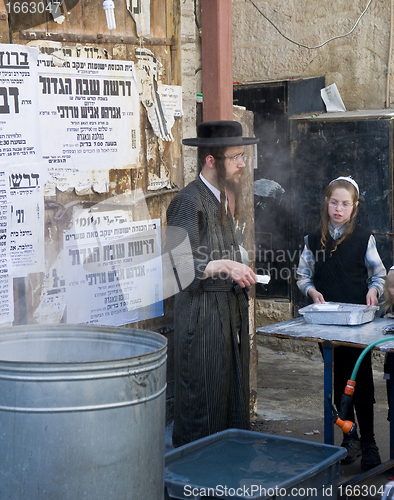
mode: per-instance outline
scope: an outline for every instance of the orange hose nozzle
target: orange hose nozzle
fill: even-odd
[[[351,431],[355,424],[352,422],[348,420],[346,420],[344,421],[339,418],[338,418],[335,423],[335,425],[339,426],[343,432],[343,433],[347,434]]]

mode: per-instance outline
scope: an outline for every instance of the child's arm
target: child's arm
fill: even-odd
[[[324,296],[313,287],[312,287],[308,289],[308,294],[312,299],[314,303],[325,303]]]
[[[375,287],[371,287],[368,292],[366,298],[366,302],[368,306],[377,306],[378,304],[378,292],[376,288]]]
[[[325,303],[324,298],[322,294],[316,290],[314,285],[313,280],[315,265],[315,260],[312,252],[309,247],[308,236],[305,236],[305,245],[302,254],[301,253],[299,264],[297,270],[297,286],[306,296],[310,296],[314,302]]]
[[[368,292],[366,298],[367,305],[378,305],[378,300],[383,291],[386,273],[386,270],[377,250],[375,238],[372,234],[369,240],[365,257],[365,262],[368,272],[368,277],[367,281],[368,285]]]

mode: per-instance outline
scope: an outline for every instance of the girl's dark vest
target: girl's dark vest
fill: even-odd
[[[365,263],[365,256],[371,232],[365,229],[360,226],[356,225],[352,234],[345,239],[337,248],[330,258],[330,251],[333,247],[335,241],[329,236],[326,250],[322,252],[320,240],[321,236],[321,231],[316,231],[308,235],[309,246],[315,259],[315,272],[313,280],[316,289],[323,294],[324,300],[332,302],[341,302],[359,304],[365,304],[368,291],[368,287],[367,283],[368,273]]]

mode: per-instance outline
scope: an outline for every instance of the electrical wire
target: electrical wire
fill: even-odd
[[[195,23],[199,33],[201,32],[201,28],[200,24],[198,20],[197,11],[197,0],[194,0],[194,11]]]
[[[281,32],[279,28],[262,12],[252,0],[248,0],[269,23],[277,30],[279,34],[287,40],[301,47],[309,49],[315,49],[320,48],[332,41],[336,39],[343,38],[351,34],[354,30],[364,15],[371,4],[372,0],[370,0],[364,10],[359,17],[352,29],[348,33],[341,35],[336,36],[331,38],[324,42],[316,46],[308,46],[304,44],[295,41],[291,39]]]

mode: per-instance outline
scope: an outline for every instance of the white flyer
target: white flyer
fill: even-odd
[[[38,111],[37,88],[37,65],[38,49],[25,46],[9,44],[0,44],[0,162],[8,164],[37,161],[41,158],[39,129],[37,125]]]
[[[40,163],[24,164],[10,167],[7,171],[8,175],[7,184],[7,194],[10,205],[10,224],[9,229],[10,249],[10,257],[12,265],[12,277],[24,277],[31,273],[44,272],[45,268],[44,247],[44,187],[47,177],[45,167]]]
[[[43,157],[49,169],[61,167],[66,171],[76,167],[80,170],[93,169],[131,168],[137,164],[139,152],[139,95],[133,62],[98,59],[70,58],[61,59],[59,67],[54,56],[40,55],[38,59],[38,81],[39,123]]]
[[[78,323],[119,326],[162,314],[163,287],[162,280],[160,220],[131,221],[128,211],[121,210],[93,213],[87,210],[74,213],[72,228],[64,232],[64,253],[67,306],[67,323]]]
[[[335,83],[322,89],[321,90],[321,96],[325,104],[327,112],[342,112],[347,111],[341,97],[338,89]]]
[[[9,239],[10,213],[7,192],[7,185],[8,179],[7,172],[3,171],[0,171],[0,323],[6,323],[14,321],[13,279],[10,268],[9,251],[10,242]]]
[[[158,85],[158,89],[164,112],[166,121],[170,131],[174,125],[175,119],[179,119],[183,116],[182,103],[182,87],[173,85],[166,85],[159,82]]]

